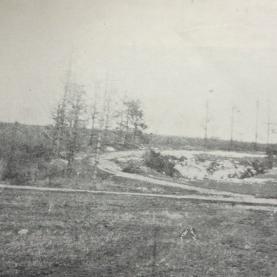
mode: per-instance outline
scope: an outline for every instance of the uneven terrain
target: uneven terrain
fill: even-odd
[[[99,168],[103,176],[95,182],[80,180],[57,181],[50,186],[12,186],[5,184],[0,185],[0,276],[8,277],[17,276],[49,276],[53,277],[72,276],[124,276],[128,277],[139,276],[195,276],[202,277],[206,276],[251,277],[277,277],[277,199],[265,199],[251,194],[227,191],[223,189],[197,186],[192,181],[185,184],[122,172],[116,166],[112,159],[121,155],[138,155],[137,151],[105,154],[100,161]],[[187,232],[191,227],[195,234]]]
[[[0,259],[1,263],[0,276],[128,276],[243,276],[252,277],[275,276],[277,255],[277,214],[270,211],[252,211],[228,206],[171,199],[132,197],[108,195],[98,195],[79,193],[35,192],[4,189],[0,195]],[[196,241],[189,236],[181,240],[180,235],[189,225],[195,229]]]

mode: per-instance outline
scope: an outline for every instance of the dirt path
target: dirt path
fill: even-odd
[[[106,191],[92,190],[57,188],[44,187],[22,186],[9,185],[5,184],[0,184],[0,195],[4,189],[49,192],[72,193],[86,193],[102,195],[120,195],[130,197],[130,196],[143,197],[163,198],[181,200],[190,200],[204,202],[227,204],[237,205],[238,207],[242,206],[247,209],[277,211],[277,199],[257,198],[251,195],[232,193],[210,189],[206,189],[184,184],[180,184],[172,182],[156,179],[135,174],[132,174],[121,172],[119,167],[111,160],[117,158],[131,156],[138,156],[142,153],[138,151],[130,151],[126,152],[119,152],[106,154],[102,155],[99,165],[99,169],[114,175],[121,177],[155,184],[157,185],[182,188],[183,190],[195,191],[200,194],[181,195],[145,193],[131,192]]]
[[[72,193],[80,193],[104,195],[116,195],[127,196],[159,198],[163,198],[181,200],[191,200],[203,202],[218,203],[237,205],[239,206],[242,205],[246,208],[257,210],[272,210],[277,211],[277,199],[261,199],[263,198],[255,199],[242,199],[230,197],[216,196],[194,195],[183,195],[161,194],[142,193],[128,192],[107,191],[89,190],[74,189],[58,188],[40,187],[26,186],[20,186],[12,185],[0,184],[0,195],[4,189],[15,190],[33,191],[44,192],[49,192]]]
[[[142,151],[122,151],[124,152],[119,152],[107,153],[102,156],[98,168],[103,171],[119,177],[146,182],[162,186],[173,187],[179,188],[190,191],[194,191],[203,194],[216,195],[232,197],[243,197],[247,196],[252,198],[256,198],[254,196],[217,190],[215,189],[210,189],[198,187],[192,185],[188,182],[182,184],[170,181],[167,181],[150,177],[144,176],[137,174],[122,172],[119,167],[112,160],[116,158],[137,157],[141,156]]]
[[[185,184],[181,184],[169,181],[162,180],[144,176],[141,175],[122,172],[119,167],[112,160],[116,158],[139,157],[142,153],[142,151],[126,151],[122,152],[118,152],[108,153],[102,155],[99,165],[99,169],[103,171],[119,177],[150,183],[162,186],[173,187],[180,188],[185,190],[197,192],[205,195],[201,195],[201,200],[208,199],[217,199],[217,201],[230,200],[237,202],[244,203],[259,204],[266,205],[270,203],[277,203],[277,199],[257,198],[252,195],[235,193],[211,189],[196,187],[189,184],[189,181]]]

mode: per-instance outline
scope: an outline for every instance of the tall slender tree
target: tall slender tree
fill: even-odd
[[[54,124],[52,137],[53,151],[55,156],[58,157],[60,156],[62,150],[64,150],[64,149],[66,138],[67,118],[66,119],[67,113],[67,109],[68,95],[67,91],[66,91],[63,96],[61,101],[58,104],[56,109],[53,115]]]
[[[67,135],[67,145],[66,143],[67,153],[66,158],[68,162],[68,166],[67,171],[69,175],[73,172],[73,164],[76,153],[80,150],[81,142],[82,130],[85,128],[86,114],[87,109],[85,101],[85,92],[81,86],[74,84],[72,84],[70,92],[68,99],[68,114],[67,118],[68,122]]]

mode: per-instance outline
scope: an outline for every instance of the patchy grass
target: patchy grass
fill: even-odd
[[[240,276],[255,277],[272,276],[276,272],[277,250],[277,213],[251,211],[211,204],[163,199],[157,199],[137,197],[98,195],[30,192],[3,190],[0,197],[0,276],[49,276],[53,277],[64,276],[168,276]],[[196,242],[189,237],[181,241],[180,234],[188,226],[192,226],[196,233]],[[19,234],[25,228],[28,233]]]
[[[176,183],[189,185],[197,187],[206,188],[216,189],[222,191],[238,193],[245,194],[253,195],[257,197],[272,198],[277,198],[277,170],[261,175],[255,178],[262,179],[272,179],[276,181],[253,182],[246,182],[242,180],[238,183],[230,181],[222,181],[206,180],[200,181],[188,180],[180,178],[172,177],[174,178],[161,174],[154,176],[152,174],[151,178],[164,180],[170,182],[176,182]],[[143,176],[150,177],[149,175],[143,174]],[[187,192],[184,190],[180,190],[180,192]],[[196,191],[191,193],[197,193]]]
[[[225,191],[238,193],[247,194],[253,195],[257,197],[272,198],[277,198],[277,181],[275,182],[253,183],[243,183],[245,182],[237,183],[230,182],[210,181],[190,181],[191,185],[206,188],[211,188],[220,190]]]
[[[94,181],[93,171],[93,167],[91,163],[90,157],[85,157],[75,162],[74,167],[76,174],[70,177],[66,177],[65,174],[55,174],[49,178],[45,176],[41,176],[35,180],[23,184],[25,185],[42,187],[65,188],[93,190],[118,191],[129,192],[137,192],[163,194],[190,194],[195,193],[193,190],[189,191],[183,190],[185,189],[167,187],[157,186],[150,183],[124,179],[124,178],[113,176],[109,174],[101,172],[101,171],[97,173],[97,177]]]
[[[260,174],[252,178],[237,179],[230,178],[230,180],[223,180],[225,181],[207,179],[201,180],[188,180],[177,174],[165,174],[162,169],[160,173],[152,168],[161,169],[167,166],[171,156],[162,156],[158,153],[151,151],[146,158],[150,167],[145,167],[142,161],[131,161],[133,160],[123,162],[115,161],[126,172],[139,174],[143,176],[173,182],[199,187],[216,189],[222,191],[254,195],[258,197],[273,198],[277,198],[277,169],[268,170],[262,174],[260,173],[265,171],[266,165],[266,161],[263,159],[259,160],[255,157],[241,158],[234,159],[242,164],[252,165]],[[227,158],[204,154],[199,154],[197,158],[204,161],[208,159],[218,161],[226,159]],[[163,164],[163,158],[167,161]]]
[[[49,178],[45,178],[39,179],[34,182],[28,184],[28,185],[42,187],[67,188],[77,189],[96,190],[114,191],[129,192],[136,192],[168,194],[191,194],[196,192],[192,190],[188,191],[180,188],[158,186],[152,183],[144,182],[133,180],[128,180],[124,178],[115,176],[101,171],[98,171],[96,179],[93,178],[93,169],[91,164],[88,159],[83,159],[78,166],[78,163],[75,170],[80,173],[70,177],[59,175],[61,176],[53,176],[49,181]]]
[[[43,187],[66,188],[78,189],[93,190],[115,191],[124,192],[137,192],[161,194],[174,194],[178,195],[182,194],[184,195],[197,193],[193,189],[188,191],[184,189],[171,187],[159,186],[151,183],[132,180],[126,179],[121,177],[113,176],[109,174],[102,173],[98,176],[96,180],[85,178],[73,177],[69,178],[63,177],[58,177],[54,178],[50,184],[46,179],[35,182],[34,186]]]

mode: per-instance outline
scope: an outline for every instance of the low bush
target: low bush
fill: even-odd
[[[267,168],[268,170],[270,166],[269,164],[268,164],[266,160],[256,160],[252,162],[252,166],[256,172],[256,174],[264,174]]]
[[[168,156],[163,156],[159,153],[154,151],[155,150],[150,150],[146,152],[143,159],[146,166],[151,168],[157,171],[172,177],[176,173],[175,166],[175,162]]]
[[[141,165],[134,161],[129,161],[128,164],[123,167],[122,171],[127,173],[142,174],[145,172],[141,169]]]

